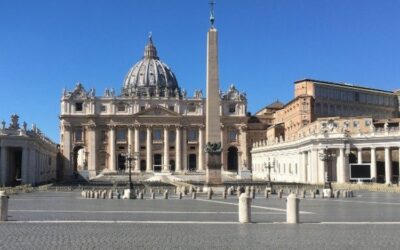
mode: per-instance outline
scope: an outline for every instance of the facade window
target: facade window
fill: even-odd
[[[140,106],[140,111],[144,111],[145,110],[145,106]]]
[[[153,140],[159,141],[162,140],[162,130],[160,129],[154,129],[153,132]]]
[[[118,112],[124,112],[126,109],[125,105],[121,104],[120,106],[119,104],[117,108]]]
[[[76,128],[75,133],[75,141],[81,142],[83,138],[83,132],[82,128]]]
[[[197,130],[194,129],[190,129],[188,132],[188,141],[197,141],[198,135]]]
[[[145,130],[140,130],[139,137],[140,142],[145,142],[146,140],[146,134],[147,134]]]
[[[174,111],[174,106],[168,106],[168,109],[172,111]]]
[[[81,102],[77,102],[79,103],[75,103],[75,111],[83,111],[83,103]]]
[[[228,137],[230,142],[231,141],[232,142],[237,141],[237,135],[236,131],[232,130],[233,131],[229,131]]]
[[[126,128],[118,128],[117,131],[117,141],[126,141],[126,137],[127,133]]]
[[[101,105],[100,109],[102,113],[103,112],[106,112],[107,110],[107,109],[106,105]]]
[[[236,112],[236,105],[234,104],[230,104],[229,107],[229,113],[231,113],[231,114]]]
[[[176,136],[176,135],[175,131],[169,131],[169,142],[175,142]]]

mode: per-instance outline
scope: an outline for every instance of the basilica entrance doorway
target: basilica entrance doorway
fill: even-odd
[[[238,149],[236,147],[232,146],[228,148],[228,164],[227,169],[228,171],[237,172],[238,170]]]
[[[153,161],[153,171],[156,172],[161,172],[162,168],[162,155],[160,154],[154,154]]]
[[[146,160],[142,159],[140,162],[140,171],[142,172],[146,171]]]
[[[189,154],[189,159],[188,170],[190,171],[194,171],[196,170],[197,160],[196,154]]]
[[[125,156],[121,155],[123,154],[118,154],[117,164],[119,172],[120,171],[124,171],[126,167],[125,164]]]
[[[85,151],[83,146],[76,146],[73,150],[73,171],[76,172],[80,170],[85,170],[87,165],[86,162]]]

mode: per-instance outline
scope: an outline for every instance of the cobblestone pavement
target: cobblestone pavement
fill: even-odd
[[[0,223],[0,249],[263,249],[267,248],[274,249],[400,249],[398,234],[400,227],[400,195],[391,193],[358,192],[355,198],[339,199],[302,199],[300,203],[301,214],[300,219],[302,223],[297,225],[285,225],[285,200],[274,196],[268,200],[259,196],[253,200],[252,219],[255,223],[242,225],[237,223],[237,200],[233,195],[225,201],[216,195],[212,202],[200,195],[197,200],[192,200],[189,196],[180,201],[173,196],[168,200],[164,200],[159,197],[155,200],[104,200],[82,199],[79,192],[64,193],[60,192],[40,192],[9,197],[9,222]]]

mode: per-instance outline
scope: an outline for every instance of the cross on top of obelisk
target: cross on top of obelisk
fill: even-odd
[[[214,5],[216,4],[214,0],[210,0],[210,18],[211,26],[214,27],[215,18],[214,15]]]

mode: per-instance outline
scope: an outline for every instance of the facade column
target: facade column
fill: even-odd
[[[390,151],[390,147],[385,147],[384,151],[385,153],[385,182],[386,184],[390,184],[391,183],[392,175],[392,165]]]
[[[140,172],[140,139],[139,135],[140,131],[140,127],[139,126],[135,126],[134,129],[134,153],[137,153],[137,157],[135,161],[134,167],[134,171],[136,172]]]
[[[175,171],[180,172],[182,171],[181,159],[182,157],[181,152],[182,154],[181,145],[182,136],[181,133],[181,128],[180,126],[176,126],[175,146]]]
[[[324,153],[324,152],[323,148],[322,150],[318,150],[317,158],[318,160],[318,172],[317,176],[318,178],[317,182],[319,183],[323,183],[325,182],[325,178],[328,166],[328,164],[327,162],[320,159],[320,153]]]
[[[358,164],[362,164],[362,148],[357,148],[357,162]]]
[[[307,154],[306,152],[302,152],[301,155],[301,170],[303,173],[301,182],[302,181],[303,183],[307,183],[308,180],[307,179],[308,174],[307,167]]]
[[[128,150],[129,152],[129,148],[130,149],[132,153],[134,149],[134,147],[133,149],[134,145],[134,131],[133,131],[134,129],[132,125],[129,125],[128,128],[127,134]]]
[[[24,184],[28,184],[29,182],[29,169],[30,171],[29,162],[29,150],[27,147],[23,147],[22,151],[21,168],[21,183]]]
[[[88,155],[89,155],[88,159],[88,163],[89,177],[93,177],[96,176],[96,151],[97,153],[96,146],[96,127],[94,124],[87,126],[88,132]]]
[[[376,182],[377,180],[377,174],[376,157],[376,148],[372,147],[371,150],[371,163],[370,168],[371,178],[373,182]]]
[[[151,126],[147,126],[147,130],[146,137],[147,137],[146,142],[146,172],[152,172],[153,170],[153,163],[152,146],[152,131]]]
[[[109,162],[109,170],[112,171],[116,171],[116,160],[115,143],[115,126],[111,125],[109,128],[109,155],[110,153]]]
[[[185,127],[183,127],[182,132],[182,167],[183,171],[186,171],[187,169],[188,158],[187,151],[187,128]]]
[[[199,128],[198,138],[199,142],[198,146],[199,146],[198,150],[199,150],[198,155],[199,161],[198,159],[199,168],[198,166],[198,171],[203,171],[205,170],[204,165],[204,126],[201,125]]]
[[[169,128],[168,126],[164,126],[164,152],[163,165],[162,169],[164,172],[168,172],[170,170],[169,163]]]

